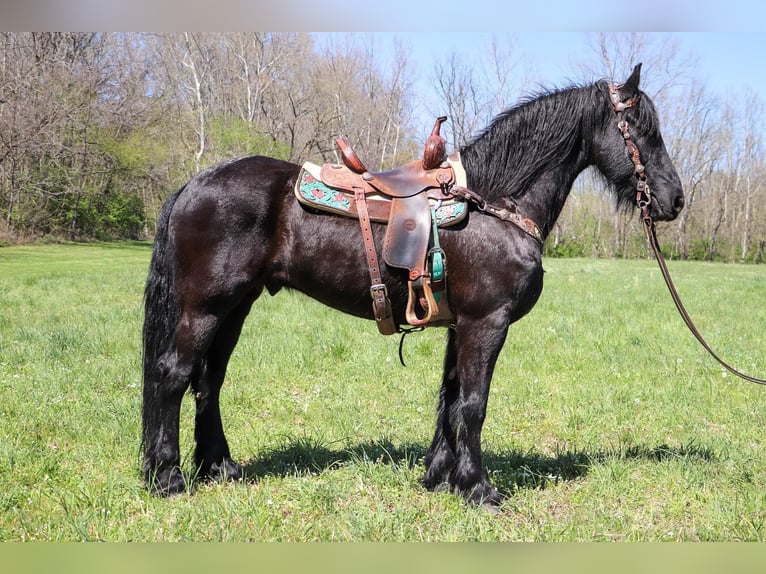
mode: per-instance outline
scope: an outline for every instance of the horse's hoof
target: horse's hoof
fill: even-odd
[[[422,477],[420,482],[427,491],[434,492],[450,491],[452,488],[448,481],[435,473],[428,472]]]
[[[146,483],[150,491],[153,494],[160,496],[170,496],[184,492],[187,488],[186,481],[179,467],[175,466],[165,470],[158,470],[146,476]]]
[[[430,483],[424,480],[423,484],[428,491],[436,493],[446,492],[450,492],[453,490],[451,485],[446,481],[441,481]]]
[[[496,508],[501,504],[503,499],[495,487],[488,483],[480,483],[468,491],[464,495],[468,503],[474,506],[481,506],[491,510]]]
[[[215,482],[238,481],[242,479],[244,471],[243,467],[239,464],[235,462],[230,458],[226,458],[219,463],[213,463],[205,473],[205,477],[210,480]]]

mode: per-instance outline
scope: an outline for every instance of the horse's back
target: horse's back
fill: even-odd
[[[182,221],[191,233],[199,233],[200,229],[213,224],[212,230],[220,233],[261,226],[267,221],[273,218],[293,184],[299,168],[296,164],[262,156],[249,156],[219,164],[199,173],[188,182],[182,194],[178,197],[173,212],[176,231]]]

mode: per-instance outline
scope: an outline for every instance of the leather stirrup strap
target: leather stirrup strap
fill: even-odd
[[[372,297],[374,314],[379,332],[384,335],[388,335],[396,333],[398,329],[393,319],[393,315],[385,284],[382,281],[378,259],[373,239],[364,190],[356,187],[354,191],[357,210],[361,228],[371,281],[370,293]]]

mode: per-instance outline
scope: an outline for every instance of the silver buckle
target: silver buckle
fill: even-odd
[[[370,287],[370,293],[372,298],[375,298],[377,292],[382,291],[384,297],[388,297],[388,294],[386,285],[381,283],[382,284],[375,284]]]

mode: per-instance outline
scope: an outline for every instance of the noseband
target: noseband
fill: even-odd
[[[675,287],[661,252],[656,234],[656,228],[650,213],[650,207],[652,200],[652,195],[648,184],[644,166],[641,162],[640,151],[632,140],[628,123],[623,116],[624,110],[639,104],[640,95],[635,95],[625,102],[621,101],[619,93],[620,86],[609,85],[609,92],[613,108],[617,116],[618,121],[617,126],[622,134],[630,157],[634,165],[634,171],[637,178],[636,197],[636,203],[641,211],[645,230],[649,244],[659,265],[664,280],[670,292],[672,298],[683,320],[693,335],[703,347],[716,361],[733,374],[747,381],[761,385],[766,385],[766,379],[761,379],[742,373],[721,359],[711,348],[699,332],[685,308]]]

